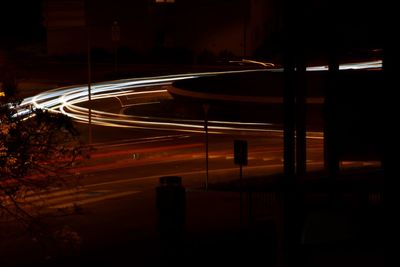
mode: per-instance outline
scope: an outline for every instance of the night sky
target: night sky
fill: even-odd
[[[8,45],[11,46],[39,41],[43,40],[45,31],[43,24],[43,19],[41,6],[42,0],[8,0],[4,1],[1,1],[0,8],[1,12],[0,17],[0,32],[1,30],[0,41],[2,46]]]

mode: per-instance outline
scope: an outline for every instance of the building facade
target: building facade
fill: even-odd
[[[85,53],[87,49],[88,31],[90,36],[91,47],[110,52],[116,47],[129,49],[140,55],[148,55],[158,51],[185,51],[192,55],[194,61],[201,55],[207,54],[218,56],[251,57],[268,41],[279,26],[279,21],[273,16],[275,7],[274,1],[256,0],[140,0],[133,1],[122,0],[46,0],[44,7],[44,14],[47,33],[47,46],[49,55],[61,55]]]

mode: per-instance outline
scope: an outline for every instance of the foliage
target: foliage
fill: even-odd
[[[84,147],[80,144],[78,133],[74,127],[71,119],[61,114],[51,112],[38,109],[21,111],[24,109],[17,104],[0,104],[0,214],[3,218],[10,218],[24,224],[28,227],[32,227],[32,223],[37,221],[41,211],[31,205],[26,196],[36,193],[42,194],[54,188],[70,185],[76,182],[75,176],[68,172],[68,168],[83,156]]]

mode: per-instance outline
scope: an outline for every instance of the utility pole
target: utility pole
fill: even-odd
[[[118,67],[118,46],[120,39],[120,27],[118,23],[118,21],[114,21],[112,27],[112,38],[114,57],[114,72],[117,73]]]
[[[208,189],[209,171],[209,150],[208,131],[208,113],[210,106],[208,103],[204,103],[203,106],[204,113],[205,115],[204,119],[205,137],[205,144],[206,162],[206,174],[205,187],[205,191],[209,190]]]
[[[249,13],[251,9],[250,6],[251,6],[251,2],[250,0],[246,0],[245,2],[244,0],[243,25],[243,58],[246,58],[247,54],[247,34],[248,22],[250,15]]]
[[[86,16],[86,20],[87,42],[87,68],[88,90],[88,142],[90,146],[92,143],[92,111],[91,90],[92,76],[91,55],[91,38],[90,25],[89,4],[89,0],[87,0],[85,8],[86,8],[85,12]]]

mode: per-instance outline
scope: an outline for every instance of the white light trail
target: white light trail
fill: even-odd
[[[226,71],[222,72],[210,72],[170,75],[154,77],[127,79],[97,83],[92,86],[91,95],[92,100],[97,100],[110,98],[131,97],[132,100],[136,97],[143,97],[147,95],[167,92],[167,89],[159,89],[163,86],[170,86],[174,81],[194,78],[204,76],[214,76],[219,74],[270,71],[282,71],[282,69],[258,69],[256,70]],[[45,109],[54,112],[60,112],[82,123],[88,123],[88,109],[79,105],[88,101],[88,93],[87,86],[80,85],[54,89],[23,100],[16,116],[29,114],[31,108]],[[168,116],[160,118],[128,115],[97,110],[92,109],[92,124],[112,127],[131,128],[139,128],[195,132],[204,132],[204,120],[186,120],[168,117]],[[278,130],[271,130],[271,124],[265,123],[250,123],[226,121],[209,121],[208,127],[211,133],[218,133],[226,131],[235,131],[274,132]],[[382,68],[382,61],[372,61],[370,62],[344,64],[340,66],[340,70],[353,69],[361,69]],[[327,66],[307,67],[308,71],[322,71],[327,70]],[[147,102],[140,102],[134,104],[147,104]]]

